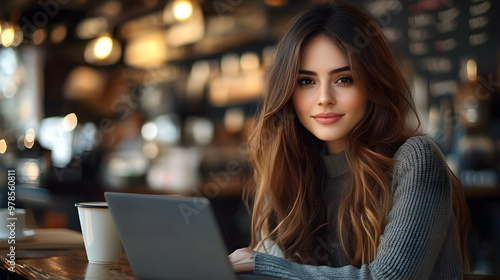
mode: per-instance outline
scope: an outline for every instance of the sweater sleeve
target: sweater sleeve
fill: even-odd
[[[428,279],[434,268],[444,242],[452,211],[450,183],[444,158],[438,147],[428,137],[421,136],[408,139],[399,149],[394,157],[395,163],[392,186],[393,190],[393,196],[392,207],[388,214],[386,225],[378,246],[376,259],[372,263],[363,265],[359,268],[351,266],[338,267],[303,265],[280,258],[261,253],[256,253],[254,261],[254,273],[290,279]],[[457,273],[451,279],[462,274],[461,267],[446,269]]]

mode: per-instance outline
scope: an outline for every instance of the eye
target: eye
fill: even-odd
[[[299,79],[298,83],[300,86],[304,86],[313,84],[314,83],[311,79],[307,78],[302,78],[300,79]]]
[[[350,77],[345,76],[347,77],[342,77],[337,80],[336,83],[336,84],[345,85],[349,85],[353,84],[353,79]]]

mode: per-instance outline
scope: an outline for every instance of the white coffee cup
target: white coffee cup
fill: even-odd
[[[26,211],[25,209],[20,209],[10,210],[6,208],[0,208],[0,239],[12,239],[23,238],[24,236],[25,221]]]
[[[75,205],[78,210],[81,228],[87,255],[89,263],[102,264],[117,262],[120,258],[122,249],[122,245],[120,237],[106,202],[87,202],[83,203],[76,203]]]

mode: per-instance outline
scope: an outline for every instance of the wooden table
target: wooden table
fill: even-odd
[[[16,258],[15,263],[14,272],[8,272],[10,265],[5,259],[10,250],[6,242],[0,243],[0,254],[2,261],[0,264],[0,279],[16,280],[18,279],[27,280],[39,279],[42,280],[68,280],[91,279],[124,280],[135,279],[129,263],[124,252],[121,259],[117,263],[111,264],[92,264],[88,263],[81,233],[66,229],[36,229],[37,233],[32,239],[18,242],[16,246],[15,254]],[[463,280],[493,280],[497,278],[491,276],[475,275],[465,275]]]
[[[16,265],[13,272],[7,271],[6,266],[11,267],[4,262],[0,275],[0,279],[45,279],[71,280],[84,279],[135,279],[127,259],[122,259],[118,262],[114,264],[90,264],[87,259],[86,254],[84,249],[73,249],[65,250],[61,249],[59,250],[46,250],[28,251],[20,256],[16,261]],[[2,257],[6,256],[2,252]]]
[[[35,229],[36,233],[31,239],[16,241],[15,256],[15,265],[13,268],[6,258],[10,252],[9,245],[4,240],[0,245],[0,255],[2,258],[2,263],[0,263],[0,279],[42,279],[46,280],[53,279],[63,280],[90,279],[135,279],[125,254],[123,253],[121,258],[117,263],[111,264],[89,264],[87,258],[81,233],[67,229]]]
[[[38,279],[49,280],[55,279],[60,280],[97,279],[122,280],[135,279],[127,259],[122,259],[118,262],[114,264],[90,264],[88,263],[84,249],[71,249],[69,250],[48,250],[32,251],[28,254],[24,254],[16,263],[23,266],[22,268],[17,268],[15,273],[10,273],[7,277],[7,272],[4,267],[0,267],[0,279],[4,279],[15,280],[19,279],[26,280]],[[499,280],[493,276],[477,275],[465,275],[463,280]]]

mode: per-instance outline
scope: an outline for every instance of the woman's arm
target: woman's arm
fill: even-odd
[[[363,265],[359,268],[351,266],[337,267],[302,265],[280,258],[261,253],[254,254],[254,273],[290,279],[428,279],[435,268],[438,257],[441,252],[450,224],[450,219],[454,219],[452,214],[451,191],[445,160],[437,146],[428,137],[412,137],[396,152],[393,185],[393,205],[388,215],[388,221],[379,243],[377,257],[372,263]],[[441,274],[448,279],[461,279],[462,269],[459,262],[454,259],[439,264],[445,266]]]

